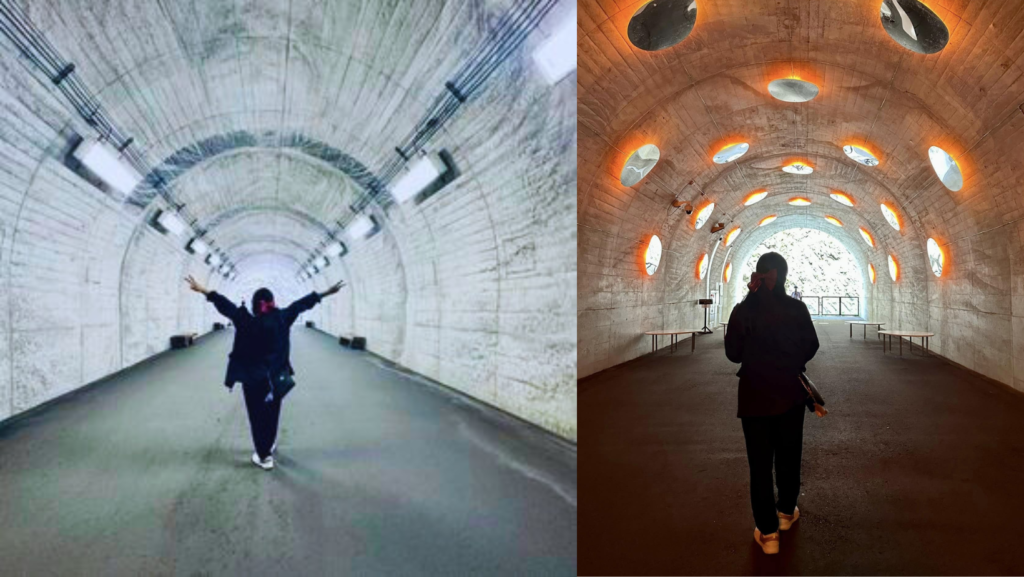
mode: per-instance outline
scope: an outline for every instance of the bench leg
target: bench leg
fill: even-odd
[[[902,356],[902,337],[898,337],[898,338],[900,345],[900,356]]]
[[[690,335],[691,341],[691,353],[694,352],[695,348],[696,334],[692,334]]]
[[[652,341],[652,355],[655,351],[655,346],[656,339],[655,335],[651,335]]]
[[[850,338],[852,338],[852,329],[853,325],[851,323],[850,325]]]

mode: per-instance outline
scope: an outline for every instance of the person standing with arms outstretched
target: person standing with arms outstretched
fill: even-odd
[[[261,287],[252,297],[251,313],[242,306],[237,306],[221,294],[207,289],[190,276],[185,279],[193,291],[203,294],[215,306],[219,313],[231,320],[236,328],[234,344],[231,352],[224,384],[230,389],[239,381],[242,385],[255,450],[251,462],[265,470],[273,469],[281,402],[281,398],[272,392],[271,376],[285,372],[289,375],[295,374],[290,362],[290,330],[298,315],[314,307],[323,298],[336,293],[346,284],[342,280],[321,293],[313,292],[283,309],[277,309],[271,290]]]

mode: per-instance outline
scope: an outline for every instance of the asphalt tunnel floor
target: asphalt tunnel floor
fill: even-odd
[[[230,393],[221,385],[233,334],[229,330],[201,339],[196,346],[157,357],[51,405],[0,426],[0,575],[215,575],[576,574],[576,447],[391,367],[371,355],[341,349],[332,337],[298,326],[292,332],[292,358],[299,384],[284,402],[276,469],[266,473],[250,463],[252,448],[240,387]]]
[[[821,348],[807,369],[831,410],[824,419],[805,415],[800,520],[781,537],[781,553],[767,557],[754,542],[745,446],[736,406],[738,366],[725,359],[722,332],[698,337],[695,354],[684,339],[674,353],[664,349],[581,380],[578,407],[582,430],[580,473],[583,502],[579,529],[580,575],[607,574],[1024,575],[1021,541],[1024,524],[1024,396],[934,357],[911,355],[905,341],[902,355],[884,353],[871,327],[866,341],[857,327],[852,340],[843,321],[816,321]]]

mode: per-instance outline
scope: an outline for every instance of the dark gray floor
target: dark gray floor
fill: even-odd
[[[866,341],[857,327],[852,340],[843,321],[815,322],[822,348],[807,370],[825,397],[831,414],[820,420],[808,414],[805,421],[800,520],[782,536],[780,554],[768,557],[754,544],[745,445],[736,410],[737,366],[725,359],[721,332],[699,337],[694,355],[685,340],[675,353],[660,351],[581,380],[578,409],[585,431],[580,465],[581,491],[587,505],[580,514],[580,574],[1020,575],[1024,573],[1024,397],[933,357],[910,356],[906,343],[903,357],[885,355],[871,328]]]
[[[213,575],[576,574],[576,448],[389,368],[371,356],[341,349],[333,339],[308,328],[293,330],[292,356],[300,384],[284,403],[277,469],[265,473],[248,462],[252,451],[240,388],[230,393],[220,384],[232,336],[231,331],[210,336],[195,347],[163,356],[23,419],[0,426],[0,575]]]

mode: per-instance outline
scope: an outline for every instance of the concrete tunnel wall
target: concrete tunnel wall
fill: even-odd
[[[21,4],[32,18],[156,167],[172,175],[171,189],[238,266],[238,279],[229,283],[182,249],[187,239],[157,233],[145,221],[164,201],[156,198],[141,210],[85,182],[61,163],[71,134],[95,134],[0,36],[0,208],[0,278],[7,288],[0,297],[0,420],[167,349],[169,335],[187,331],[205,333],[220,316],[181,280],[190,273],[236,302],[269,285],[283,304],[344,278],[349,286],[303,317],[334,335],[365,335],[368,350],[571,439],[576,437],[575,388],[575,204],[568,191],[576,179],[576,75],[550,86],[533,68],[530,53],[573,8],[562,2],[475,98],[465,104],[428,146],[450,150],[462,176],[423,203],[370,208],[384,227],[368,240],[347,242],[350,253],[308,282],[298,282],[296,271],[324,238],[327,225],[346,216],[361,189],[358,168],[382,167],[509,3],[472,0],[445,2],[229,2],[161,6],[126,2],[117,6],[56,0]],[[219,381],[186,386],[219,386]]]
[[[1022,16],[1015,0],[930,4],[951,32],[949,44],[931,56],[908,51],[891,39],[880,25],[878,4],[853,1],[725,4],[697,1],[697,22],[690,36],[673,47],[645,53],[629,42],[625,27],[643,1],[612,3],[580,0],[578,21],[580,177],[578,181],[579,277],[578,345],[581,377],[649,352],[644,330],[700,325],[702,312],[695,302],[705,291],[695,272],[698,258],[718,241],[708,230],[716,221],[745,228],[733,248],[739,250],[760,218],[770,213],[823,216],[818,209],[842,220],[849,235],[862,225],[874,234],[876,247],[862,247],[877,273],[876,285],[868,285],[869,317],[896,328],[934,331],[932,351],[1012,387],[1024,391],[1024,172],[1024,113],[1024,47],[1015,39],[1018,26],[998,24]],[[623,187],[618,178],[628,155],[644,144],[656,144],[662,153],[658,165],[634,187]],[[794,76],[815,83],[820,94],[808,103],[786,103],[771,98],[766,85],[772,80]],[[957,160],[965,179],[956,193],[944,187],[929,164],[928,147],[941,146]],[[658,272],[651,278],[641,268],[642,251],[652,233],[662,237],[665,250]],[[697,209],[712,200],[717,206],[708,224],[696,231],[692,217],[671,206],[673,199],[692,201]],[[736,140],[750,143],[750,152],[735,162],[719,166],[710,159],[723,146]],[[842,153],[845,144],[863,145],[881,160],[878,167],[860,166]],[[933,237],[944,250],[946,264],[941,278],[930,272],[925,246]],[[780,168],[795,159],[815,167],[810,176],[786,175]],[[880,202],[890,204],[901,219],[901,231],[893,230],[881,216]],[[835,189],[851,195],[856,205],[848,209],[828,197]],[[886,257],[893,254],[902,268],[898,282],[890,281]],[[763,201],[744,208],[743,198],[761,188],[770,193]],[[795,195],[811,199],[810,210],[788,206],[784,202]]]

